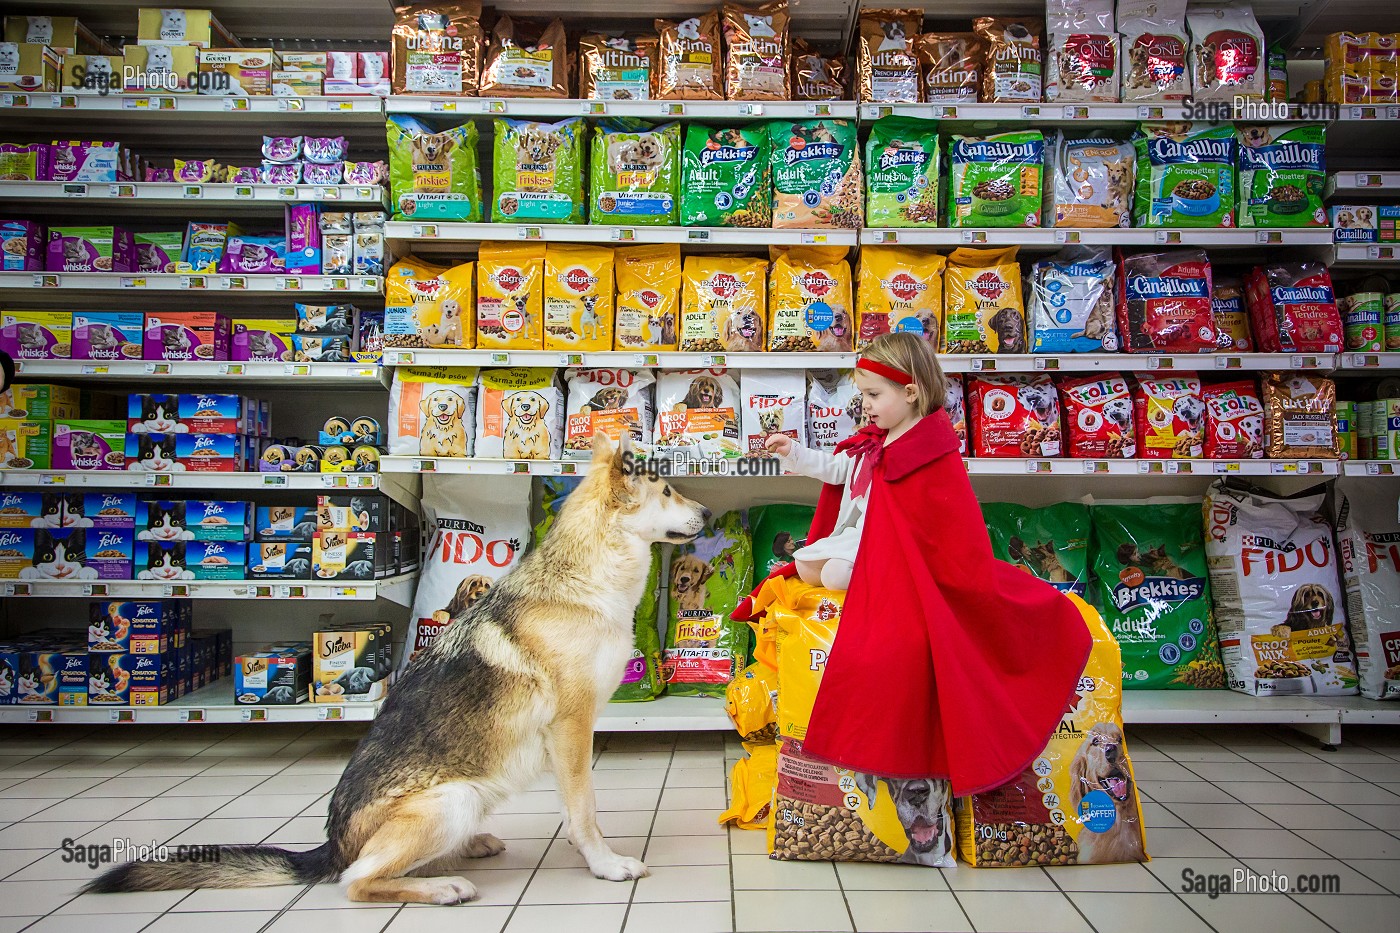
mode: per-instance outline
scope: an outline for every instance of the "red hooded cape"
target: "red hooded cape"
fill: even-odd
[[[1020,775],[1045,748],[1078,684],[1093,642],[1076,605],[1050,585],[996,559],[947,414],[940,410],[921,421],[884,449],[874,469],[859,548],[835,641],[819,688],[804,745],[804,752],[845,768],[892,778],[948,777],[957,796],[991,790]],[[823,488],[808,538],[810,544],[832,533],[843,490],[829,483]],[[870,426],[837,446],[837,452],[875,454],[886,433]],[[751,596],[740,603],[732,618],[746,622],[753,612]],[[794,576],[796,566],[788,563],[773,575]]]

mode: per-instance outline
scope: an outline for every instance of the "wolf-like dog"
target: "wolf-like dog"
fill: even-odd
[[[447,873],[463,859],[499,855],[505,845],[481,829],[485,818],[509,797],[529,787],[549,760],[557,780],[568,823],[568,836],[596,877],[619,882],[646,876],[645,865],[611,850],[598,828],[591,770],[592,738],[597,715],[620,681],[633,646],[633,618],[648,577],[653,542],[692,542],[710,519],[710,510],[680,495],[664,480],[635,469],[627,434],[616,449],[601,433],[594,440],[590,473],[566,501],[554,526],[541,544],[461,615],[417,658],[391,690],[377,718],[354,752],[331,799],[327,843],[304,853],[257,845],[223,846],[217,863],[132,862],[113,868],[86,886],[90,892],[148,891],[202,887],[219,888],[339,881],[351,900],[453,904],[477,897],[471,881]]]

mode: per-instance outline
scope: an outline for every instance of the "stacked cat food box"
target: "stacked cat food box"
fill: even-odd
[[[13,386],[0,393],[0,470],[50,469],[56,460],[64,464],[72,458],[72,433],[94,430],[82,419],[82,395],[77,389],[45,384],[26,384]],[[101,463],[98,455],[91,466],[59,468],[117,468],[110,464]],[[84,441],[77,455],[86,464],[91,455]],[[63,448],[55,459],[55,433],[61,431]],[[109,403],[100,399],[96,404],[100,407]],[[107,422],[90,422],[97,426]]]
[[[249,579],[348,581],[366,581],[415,571],[418,566],[419,552],[416,514],[393,500],[377,495],[321,495],[310,505],[261,506],[256,509],[254,541],[248,553],[247,566]]]
[[[383,699],[392,679],[392,628],[389,622],[345,623],[314,633],[310,642],[291,642],[266,645],[257,652],[237,657],[235,665],[235,698],[238,703],[250,705],[290,705],[303,702],[338,704],[373,702]]]
[[[0,493],[0,579],[31,581],[87,581],[132,579],[137,501],[135,494],[43,492],[6,489]]]
[[[245,472],[253,468],[270,433],[271,421],[268,403],[232,394],[133,394],[129,396],[124,444],[126,469],[147,472]]]

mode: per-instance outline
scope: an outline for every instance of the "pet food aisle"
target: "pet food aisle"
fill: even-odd
[[[745,700],[732,679],[763,677],[763,641],[726,618],[738,599],[805,536],[819,486],[755,454],[775,431],[827,451],[858,427],[861,404],[850,373],[857,351],[881,332],[914,332],[935,343],[950,381],[949,406],[998,556],[1100,608],[1122,654],[1126,722],[1286,724],[1335,746],[1349,723],[1400,723],[1400,556],[1400,232],[1400,160],[1389,149],[1400,111],[1391,35],[1357,34],[1341,3],[987,2],[891,12],[850,0],[724,7],[659,3],[655,20],[614,20],[603,4],[462,3],[395,10],[376,0],[315,1],[278,9],[239,0],[201,12],[97,4],[74,20],[37,1],[7,16],[0,54],[0,345],[20,366],[0,414],[0,723],[322,722],[370,719],[414,655],[516,563],[587,471],[591,433],[628,431],[642,455],[717,515],[700,541],[657,556],[626,678],[599,724],[602,731],[731,730]]]

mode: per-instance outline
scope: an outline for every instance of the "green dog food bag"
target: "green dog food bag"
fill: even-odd
[[[590,165],[590,222],[596,224],[659,225],[673,226],[677,223],[681,141],[680,124],[674,123],[656,126],[637,119],[616,118],[598,122],[592,139]]]
[[[742,227],[765,228],[771,225],[771,181],[768,132],[760,126],[720,127],[692,124],[686,128],[682,170],[681,223],[686,226]]]
[[[750,518],[753,530],[754,568],[754,585],[758,584],[779,567],[791,562],[799,541],[806,539],[814,515],[815,507],[793,504],[769,504],[750,509]]]
[[[776,228],[859,228],[863,224],[864,190],[855,121],[839,119],[802,121],[775,121],[768,124],[773,182],[772,226]]]
[[[953,136],[949,145],[949,165],[948,224],[952,227],[1035,227],[1040,225],[1045,154],[1045,138],[1040,131],[1023,131],[980,137]]]
[[[492,223],[583,223],[585,210],[583,170],[587,126],[582,118],[571,118],[555,123],[499,118],[495,122]]]
[[[1239,158],[1239,225],[1243,227],[1325,227],[1330,224],[1323,200],[1326,181],[1325,154],[1325,126],[1321,124],[1285,124],[1273,126],[1236,126]]]
[[[1124,689],[1223,688],[1225,679],[1211,597],[1199,501],[1179,504],[1095,505],[1091,510],[1097,602],[1122,652]]]
[[[1137,227],[1227,228],[1236,226],[1237,149],[1235,131],[1230,125],[1143,123],[1134,138],[1137,157],[1134,221]]]
[[[672,554],[669,575],[669,596],[667,644],[663,654],[663,671],[669,695],[725,697],[727,685],[748,663],[748,626],[731,620],[730,615],[751,588],[753,555],[750,533],[743,512],[735,510],[723,514],[693,542],[677,547]]]
[[[866,143],[866,225],[873,227],[897,227],[936,226],[938,222],[939,148],[936,122],[891,116],[880,119],[873,125]]]
[[[1071,592],[1083,598],[1087,597],[1090,530],[1089,508],[1081,503],[1065,502],[1042,508],[1031,508],[1012,503],[984,503],[982,509],[995,555],[998,559],[1018,566],[1040,579],[1050,583],[1063,592]]]
[[[478,156],[478,130],[474,122],[439,131],[411,115],[391,115],[386,125],[390,162],[390,178],[395,219],[482,222],[484,211]]]

